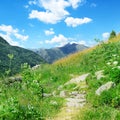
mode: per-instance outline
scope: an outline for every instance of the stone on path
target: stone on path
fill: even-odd
[[[96,78],[97,76],[97,80],[99,80],[104,77],[105,77],[103,74],[103,70],[102,70],[95,72],[95,74]]]
[[[116,85],[115,84],[115,83],[111,81],[110,81],[105,84],[101,86],[97,89],[95,93],[97,94],[95,95],[101,95],[102,92],[108,90]]]
[[[79,76],[75,78],[73,78],[69,81],[66,83],[64,84],[66,85],[74,83],[78,84],[83,81],[85,81],[89,74],[89,73],[85,74]]]

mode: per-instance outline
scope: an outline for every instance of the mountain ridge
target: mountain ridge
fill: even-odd
[[[28,50],[27,49],[16,46],[11,46],[4,38],[0,37],[0,72],[3,73],[9,69],[10,66],[12,70],[12,73],[18,73],[20,70],[21,64],[26,63],[28,63],[31,67],[36,65],[37,64],[43,63],[45,62],[44,59],[37,54],[32,51]],[[11,67],[10,64],[10,60],[8,56],[8,54],[13,54],[13,58],[11,62]]]
[[[42,48],[38,49],[35,49],[31,50],[43,57],[48,63],[52,63],[56,61],[57,60],[69,55],[70,54],[72,54],[76,52],[81,51],[85,49],[90,48],[82,44],[72,43],[67,43],[67,44],[61,47],[57,47],[48,49],[40,49]]]

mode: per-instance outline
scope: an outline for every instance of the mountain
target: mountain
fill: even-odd
[[[3,73],[9,69],[9,67],[11,67],[12,73],[18,73],[20,70],[21,64],[26,63],[28,63],[31,67],[36,65],[37,64],[43,63],[45,62],[42,57],[41,57],[37,54],[32,51],[19,47],[15,46],[11,46],[8,42],[1,37],[0,38],[0,73]],[[10,58],[9,60],[8,54],[13,54],[13,59],[11,60],[11,64],[10,62]]]
[[[81,51],[88,48],[87,46],[80,44],[73,43],[73,44],[68,43],[67,45],[66,43],[66,45],[62,47],[58,47],[49,49],[34,49],[33,51],[40,55],[41,56],[49,63],[53,63],[55,61],[68,55],[76,52]]]

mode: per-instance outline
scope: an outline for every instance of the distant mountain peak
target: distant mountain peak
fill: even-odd
[[[68,44],[63,45],[65,46],[59,47],[48,49],[38,49],[33,51],[35,52],[41,56],[49,63],[53,63],[55,61],[68,55],[76,52],[81,51],[88,48],[88,47],[82,44],[72,43],[66,43]]]

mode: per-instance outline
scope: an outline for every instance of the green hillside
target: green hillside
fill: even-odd
[[[7,85],[1,77],[0,87],[0,118],[6,120],[12,120],[17,119],[21,120],[25,119],[32,120],[65,120],[65,116],[72,117],[67,120],[119,120],[120,118],[120,34],[106,42],[102,42],[98,45],[92,48],[87,49],[81,52],[74,54],[55,62],[51,65],[46,64],[42,65],[37,69],[33,70],[27,63],[22,66],[22,73],[21,71],[22,79],[22,83],[16,82]],[[80,93],[82,95],[84,94],[85,104],[80,108],[75,108],[67,109],[69,112],[73,109],[74,112],[68,116],[66,111],[66,99],[70,98],[70,94],[77,94],[74,92]],[[104,91],[99,95],[96,94],[96,90],[110,81],[115,84],[109,89]],[[96,72],[101,71],[104,77],[100,77],[100,80],[96,76]],[[87,74],[85,81],[77,82],[76,78],[82,79],[78,76],[84,77]],[[76,83],[72,83],[72,81],[76,81]],[[64,92],[65,94],[59,95]]]
[[[27,63],[32,66],[36,66],[34,65],[42,63],[44,62],[43,58],[40,57],[40,56],[33,52],[29,50],[15,46],[12,46],[7,43],[6,40],[4,40],[1,36],[0,39],[0,76],[1,74],[1,73],[5,73],[5,70],[6,72],[9,68],[10,66],[11,68],[11,72],[12,74],[17,73],[20,71],[21,64],[26,63]],[[10,57],[9,59],[8,54],[13,55],[12,61],[11,63],[11,67],[10,64]]]

